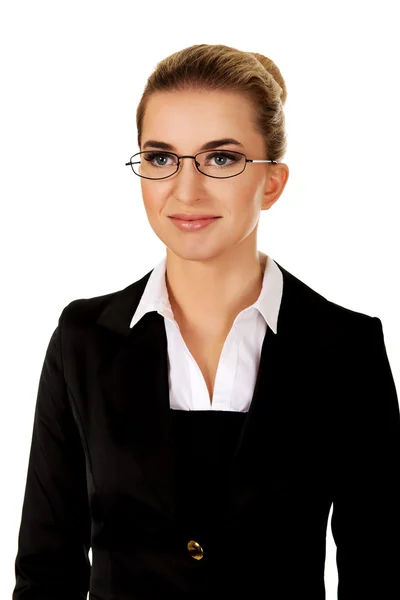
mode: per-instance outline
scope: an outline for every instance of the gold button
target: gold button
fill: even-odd
[[[196,560],[200,560],[203,556],[204,553],[202,548],[198,542],[192,540],[188,542],[187,547],[188,550],[192,557],[196,559]]]

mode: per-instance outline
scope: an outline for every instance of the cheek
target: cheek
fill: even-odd
[[[157,189],[156,186],[149,185],[148,183],[142,183],[141,187],[142,189],[142,195],[143,201],[146,211],[148,215],[155,215],[159,213],[165,203],[164,196],[165,195],[161,189]]]
[[[239,185],[232,186],[231,192],[229,196],[232,209],[239,211],[243,214],[247,214],[249,215],[255,212],[258,206],[260,199],[260,193],[253,181],[245,181]]]

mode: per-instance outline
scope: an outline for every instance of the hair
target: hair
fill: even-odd
[[[285,129],[285,118],[283,110],[287,95],[285,82],[276,64],[270,59],[259,53],[242,51],[225,45],[197,44],[178,51],[158,62],[155,69],[148,79],[136,112],[136,119],[139,149],[141,144],[143,121],[148,100],[155,92],[191,91],[229,91],[241,93],[248,98],[253,109],[251,123],[264,139],[266,158],[281,161],[286,151],[287,143]]]

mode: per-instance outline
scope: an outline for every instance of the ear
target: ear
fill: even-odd
[[[278,200],[284,189],[289,176],[289,167],[284,163],[280,163],[276,164],[270,164],[270,167],[267,180],[262,207],[262,210],[267,210]]]

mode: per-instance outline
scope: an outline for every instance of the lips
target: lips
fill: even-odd
[[[176,214],[177,215],[173,215],[169,218],[172,218],[185,221],[203,220],[208,219],[219,218],[219,216],[215,215],[211,215],[202,214],[196,215]]]
[[[211,223],[215,223],[220,217],[213,217],[211,218],[205,218],[192,220],[173,218],[171,218],[172,223],[182,231],[198,231],[208,227]]]

